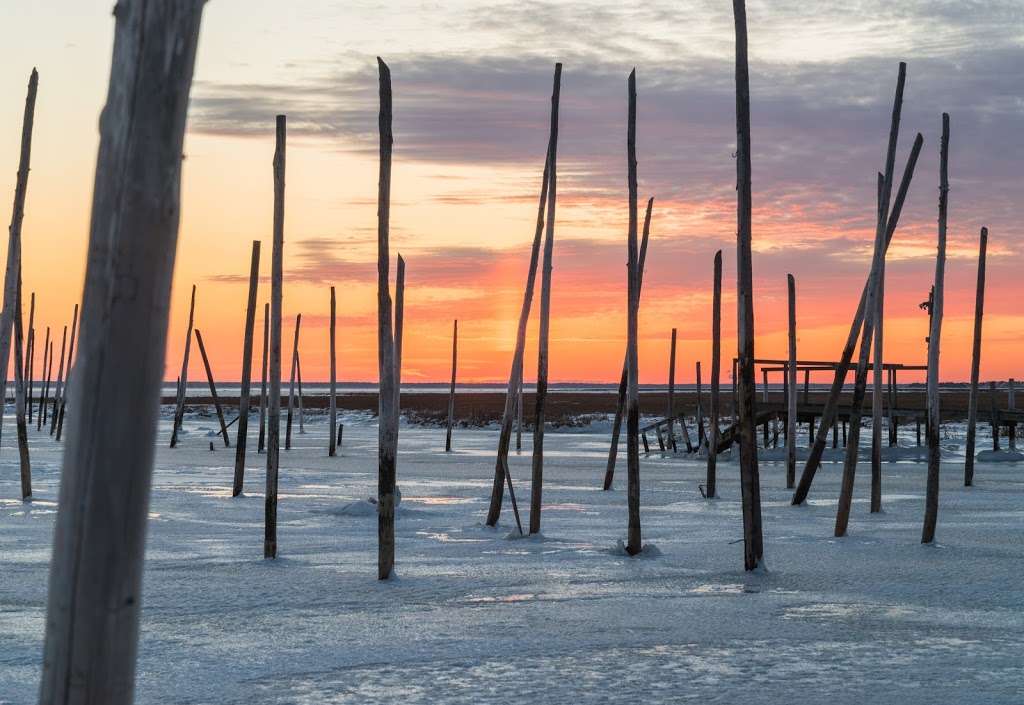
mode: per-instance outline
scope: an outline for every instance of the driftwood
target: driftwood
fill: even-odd
[[[328,457],[335,457],[338,442],[335,435],[335,430],[337,426],[337,405],[336,400],[337,396],[336,379],[336,297],[335,286],[330,286],[330,293],[329,353],[330,357],[329,364],[330,377],[329,400],[329,438]]]
[[[788,363],[786,369],[786,396],[787,408],[786,431],[786,489],[792,489],[795,483],[796,453],[797,395],[797,351],[796,328],[796,303],[795,280],[792,274],[787,274],[788,308]]]
[[[0,314],[0,396],[6,398],[8,365],[11,355],[11,343],[20,278],[21,256],[21,234],[30,165],[34,113],[38,83],[38,72],[33,68],[29,80],[23,117],[19,160],[9,236],[3,294],[3,305]],[[2,429],[2,413],[0,413],[0,429]]]
[[[760,492],[755,428],[754,329],[751,240],[751,200],[750,105],[745,0],[733,0],[736,41],[737,207],[737,259],[738,377],[737,381],[738,421],[740,440],[740,471],[744,536],[744,562],[746,570],[756,570],[763,560],[763,548]]]
[[[291,442],[293,418],[295,403],[295,388],[298,360],[298,347],[301,322],[301,313],[296,315],[293,343],[288,400],[286,423],[286,433],[285,450],[291,450]]]
[[[208,381],[209,388],[221,429],[221,434],[226,448],[230,447],[230,443],[222,407],[217,393],[212,371],[200,331],[197,327],[195,334]]]
[[[627,279],[627,380],[626,414],[627,426],[627,501],[628,523],[626,550],[629,555],[638,555],[642,550],[642,536],[640,518],[640,490],[638,437],[639,433],[638,359],[639,260],[637,238],[637,189],[636,132],[636,79],[634,67],[628,79],[627,160],[627,173],[629,217],[627,247],[628,252]]]
[[[267,401],[268,351],[270,308],[269,302],[266,302],[264,309],[263,345],[262,358],[261,387],[259,413],[259,424],[258,453],[263,453],[265,445]]]
[[[260,241],[252,241],[249,286],[244,333],[239,402],[238,423],[232,496],[239,496],[243,489],[250,400],[253,338],[259,274]]]
[[[142,570],[156,434],[165,357],[170,291],[179,220],[180,173],[188,97],[203,4],[202,0],[119,0],[115,13],[114,46],[107,103],[102,111],[82,312],[81,354],[73,374],[75,412],[70,418],[55,528],[39,703],[43,705],[86,702],[125,705],[132,702],[139,626]]]
[[[721,300],[722,278],[722,254],[720,250],[715,253],[713,269],[712,335],[712,351],[710,385],[710,441],[708,450],[705,495],[707,499],[717,498],[716,481],[716,466],[721,432],[719,427],[720,405],[721,334]]]
[[[973,486],[976,437],[979,374],[980,370],[982,328],[983,320],[988,229],[982,226],[980,233],[978,265],[974,321],[971,370],[966,443],[964,477],[964,486]]]
[[[451,380],[448,405],[446,438],[445,447],[445,452],[451,452],[451,443],[454,420],[457,361],[458,323],[457,318],[453,323]]]
[[[940,343],[944,301],[944,283],[947,231],[948,191],[949,115],[943,112],[940,151],[940,175],[938,231],[938,241],[932,304],[930,311],[930,328],[928,342],[927,399],[928,410],[927,419],[928,472],[927,476],[925,510],[921,541],[926,544],[934,541],[937,520],[940,470],[940,454],[939,435],[940,421],[939,376]]]
[[[287,120],[286,115],[277,115],[275,129],[275,150],[273,160],[273,178],[274,190],[270,314],[270,335],[268,369],[267,424],[264,559],[277,557],[277,502],[280,450],[281,347],[282,341],[283,259]]]
[[[194,318],[196,286],[192,285],[189,314],[184,347],[182,365],[178,383],[176,405],[170,442],[170,448],[176,447],[178,431],[182,424],[185,399],[187,391],[188,366],[190,354]]]

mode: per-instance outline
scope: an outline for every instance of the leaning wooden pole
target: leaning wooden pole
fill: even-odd
[[[988,228],[982,227],[980,233],[976,296],[973,336],[972,357],[968,411],[964,481],[965,486],[973,486],[976,434],[979,373],[980,375],[981,345],[984,304]]]
[[[395,503],[397,434],[395,356],[389,276],[390,254],[389,246],[391,169],[393,144],[392,121],[392,94],[390,69],[378,56],[379,82],[379,171],[378,194],[378,286],[377,290],[378,316],[378,367],[379,381],[378,404],[378,579],[383,580],[391,577],[395,559]]]
[[[259,275],[260,249],[260,242],[255,239],[252,243],[251,254],[249,286],[243,344],[243,354],[242,361],[235,463],[232,493],[233,498],[239,496],[243,490],[248,428],[248,422],[251,393],[251,376],[253,339]]]
[[[336,373],[336,297],[335,286],[330,286],[330,293],[329,351],[330,358],[329,363],[330,378],[329,395],[329,435],[328,456],[333,458],[336,454],[337,442],[337,396]]]
[[[180,175],[187,107],[203,0],[120,0],[116,8],[113,56],[107,102],[101,116],[82,316],[81,352],[73,374],[75,413],[70,416],[54,535],[39,704],[46,705],[77,703],[131,704],[133,698],[147,517],[165,356],[170,291],[179,220]]]
[[[228,432],[222,407],[217,393],[212,371],[202,338],[198,327],[195,331],[196,339],[204,366],[211,395],[215,408],[221,430],[220,434],[224,440],[225,447],[230,447]]]
[[[554,84],[550,129],[552,147],[548,159],[549,164],[548,193],[543,253],[538,342],[538,361],[535,398],[535,408],[532,453],[531,495],[529,534],[540,534],[543,482],[544,442],[549,362],[549,341],[553,247],[557,194],[557,151],[560,81]]]
[[[54,434],[57,422],[58,412],[70,372],[70,354],[65,357],[65,343],[69,342],[67,332],[67,327],[65,324],[62,342],[61,365],[59,372],[55,391],[52,402],[52,407],[50,415],[50,435]],[[77,321],[77,305],[76,304],[73,320],[72,329],[74,333],[74,322]],[[73,335],[71,341],[73,349]],[[68,353],[73,352],[69,348]]]
[[[710,383],[710,441],[708,449],[705,496],[709,499],[717,498],[717,461],[720,432],[719,428],[720,404],[721,350],[721,303],[722,281],[722,253],[719,249],[714,256],[712,315],[712,349]]]
[[[192,334],[194,323],[195,300],[196,294],[196,286],[192,285],[189,314],[186,332],[182,363],[178,386],[175,411],[170,442],[170,448],[176,448],[178,432],[182,425],[187,388],[188,366],[190,354]]]
[[[797,396],[797,350],[796,327],[796,303],[795,280],[792,274],[787,274],[788,308],[788,360],[786,370],[787,407],[786,434],[786,489],[792,489],[795,484],[796,458]]]
[[[25,364],[23,357],[24,334],[22,316],[21,284],[20,275],[21,265],[20,261],[18,265],[19,273],[18,292],[16,296],[16,307],[14,325],[14,351],[16,418],[16,429],[19,452],[20,472],[22,495],[23,500],[29,500],[32,494],[31,471],[31,466],[27,432],[27,421],[26,417],[27,403],[26,395],[27,391],[24,374]]]
[[[455,392],[456,384],[457,362],[458,322],[456,318],[453,323],[451,379],[448,405],[446,438],[445,447],[445,452],[451,452],[451,441],[454,422],[455,406]]]
[[[629,213],[627,243],[627,362],[628,377],[626,410],[627,428],[627,502],[628,524],[626,550],[629,555],[638,555],[642,550],[642,537],[640,517],[639,432],[638,359],[639,261],[637,239],[637,190],[636,129],[636,80],[634,67],[628,78],[627,166]]]
[[[30,165],[34,114],[38,82],[38,72],[33,68],[29,80],[23,116],[19,163],[10,225],[3,295],[3,305],[0,314],[0,401],[6,400],[8,366],[11,355],[11,342],[14,324],[15,309],[20,278],[21,250],[21,234]],[[2,413],[0,413],[0,424],[2,424]]]
[[[495,527],[500,516],[504,494],[504,486],[508,484],[519,531],[522,531],[520,524],[507,461],[516,406],[516,395],[521,392],[526,331],[533,297],[545,219],[544,221],[548,192],[549,168],[554,135],[550,133],[548,142],[534,236],[523,301],[518,322],[516,341],[506,394],[495,464],[495,471],[486,524]],[[557,63],[555,70],[554,84],[560,86],[561,64]],[[552,113],[554,109],[555,93],[553,89],[552,98]],[[519,408],[521,413],[522,406],[521,402]]]
[[[46,397],[48,393],[48,385],[49,381],[47,373],[48,362],[52,369],[51,353],[50,328],[48,325],[46,328],[43,351],[43,358],[40,373],[40,394],[37,408],[36,419],[37,431],[41,430],[43,421],[43,410],[45,406]],[[31,409],[32,403],[31,388],[28,397],[29,408]]]
[[[938,239],[933,298],[928,346],[927,397],[928,408],[927,421],[928,466],[925,509],[921,541],[926,544],[934,541],[937,520],[940,470],[940,454],[939,435],[940,423],[939,376],[940,346],[944,299],[944,281],[947,233],[948,191],[949,115],[943,112],[940,152],[940,189],[938,227]]]
[[[603,486],[603,490],[608,491],[612,486],[620,439],[622,423],[625,417],[628,386],[628,359],[625,352],[623,362],[618,390],[616,410],[613,422],[611,439]],[[642,285],[654,198],[650,197],[647,204],[638,260],[638,285],[642,292]],[[681,432],[687,444],[688,453],[693,451],[684,421],[680,420]]]
[[[261,383],[259,414],[259,422],[258,453],[262,453],[265,447],[267,402],[268,360],[270,305],[267,301],[264,308],[264,317]]]
[[[739,405],[738,423],[740,450],[740,472],[744,533],[744,562],[746,570],[755,570],[763,560],[760,489],[755,429],[754,328],[751,244],[752,239],[751,224],[752,200],[751,196],[750,105],[745,0],[733,0],[736,40],[737,206],[737,289],[738,383],[737,390]]]
[[[31,292],[30,297],[29,319],[27,328],[28,334],[25,351],[24,370],[24,377],[26,381],[27,391],[26,396],[27,402],[27,420],[30,424],[33,420],[32,400],[34,391],[34,365],[36,344],[34,323],[35,309],[35,292]],[[45,373],[45,359],[48,342],[44,347],[44,355],[43,370]]]
[[[286,423],[286,433],[285,450],[291,450],[291,441],[293,420],[295,404],[295,389],[298,360],[298,349],[301,320],[301,313],[296,315],[296,321],[294,331],[288,399]]]
[[[273,207],[269,363],[268,373],[267,446],[264,554],[264,559],[272,559],[277,557],[277,503],[280,449],[281,352],[282,335],[283,279],[283,259],[287,120],[285,115],[276,115],[275,150],[273,160],[274,203]]]

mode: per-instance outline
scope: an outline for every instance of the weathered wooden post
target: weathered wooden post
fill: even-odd
[[[713,286],[712,329],[712,343],[710,407],[710,427],[711,433],[707,461],[706,483],[705,494],[708,499],[716,498],[716,466],[720,433],[719,426],[720,404],[721,328],[722,255],[720,250],[714,255]]]
[[[33,420],[33,413],[32,402],[34,390],[35,331],[34,324],[35,302],[35,292],[30,292],[30,307],[24,367],[24,376],[27,388],[27,420],[30,424]],[[45,373],[45,359],[48,342],[44,347],[43,373]]]
[[[40,382],[40,394],[36,416],[37,431],[41,430],[42,422],[43,409],[48,391],[47,365],[52,347],[50,341],[50,327],[47,325],[45,334]],[[28,398],[29,409],[31,409],[32,403],[31,386]],[[29,366],[31,370],[31,363]]]
[[[520,376],[517,382],[516,398],[515,405],[515,426],[516,440],[515,442],[517,454],[521,452],[522,446],[523,410],[523,383],[521,371]]]
[[[107,103],[102,112],[83,303],[81,353],[73,375],[75,412],[70,418],[54,535],[39,704],[87,702],[122,705],[132,703],[139,622],[142,571],[157,420],[164,363],[169,298],[178,225],[180,172],[187,105],[203,1],[199,0],[120,0],[116,6],[114,46]]]
[[[199,329],[197,327],[195,334],[204,366],[211,395],[215,408],[221,429],[221,434],[226,448],[231,446],[230,445],[225,419],[216,389],[212,371]]]
[[[549,131],[549,137],[536,222],[526,286],[517,329],[516,344],[509,377],[496,457],[494,478],[486,524],[495,527],[501,512],[505,483],[510,487],[510,495],[517,524],[522,532],[507,462],[508,451],[510,443],[516,394],[521,392],[523,373],[523,353],[525,345],[526,329],[533,297],[533,293],[540,252],[541,238],[544,228],[544,218],[548,193],[549,168],[556,135]],[[555,69],[554,84],[556,88],[560,86],[561,64],[557,63]],[[552,91],[552,116],[558,98],[556,89]],[[522,402],[520,397],[519,409],[521,414]]]
[[[259,274],[260,242],[253,240],[252,245],[249,286],[244,335],[239,404],[239,411],[232,496],[239,496],[243,490],[250,398],[253,338]]]
[[[535,411],[532,456],[530,522],[529,534],[540,533],[543,480],[543,458],[549,360],[549,338],[552,262],[557,193],[557,144],[559,117],[558,109],[560,88],[560,80],[554,87],[550,127],[553,147],[549,154],[548,196],[545,223],[545,234],[541,272],[541,296],[540,300],[538,346],[538,364],[535,397]]]
[[[31,468],[27,432],[26,407],[26,381],[24,377],[25,363],[23,357],[24,334],[22,317],[21,280],[21,261],[18,265],[18,290],[16,296],[16,307],[14,323],[14,356],[16,415],[16,429],[19,451],[21,485],[23,501],[30,499],[32,493],[31,482]]]
[[[797,376],[796,305],[795,280],[792,274],[787,274],[788,308],[788,363],[786,369],[787,394],[786,447],[786,489],[793,489],[795,482],[796,456],[797,394],[796,380]]]
[[[751,241],[751,200],[750,107],[745,0],[733,0],[736,41],[737,204],[737,263],[738,367],[739,375],[737,393],[739,403],[738,422],[740,449],[740,470],[744,533],[744,561],[746,570],[757,569],[763,558],[759,477],[755,429],[754,370],[754,331]]]
[[[698,359],[695,364],[696,398],[695,419],[697,428],[696,431],[698,448],[702,447],[706,447],[707,443],[704,426],[701,369],[701,363]]]
[[[885,258],[884,254],[879,263],[874,316],[872,384],[872,435],[871,458],[871,486],[870,513],[877,513],[881,511],[881,460],[883,404],[883,384],[882,380],[884,359],[884,347],[883,342],[884,324]],[[884,176],[879,172],[877,181],[878,197],[878,205],[881,206]],[[879,213],[878,219],[886,218],[886,214]]]
[[[672,327],[671,332],[668,378],[667,407],[666,414],[668,439],[671,450],[676,453],[676,446],[674,430],[674,424],[675,408],[674,399],[675,377],[676,357],[677,335],[677,329]]]
[[[981,227],[980,236],[973,338],[972,357],[968,411],[964,481],[965,486],[973,486],[977,415],[978,392],[981,352],[981,342],[984,304],[986,261],[988,231],[986,227]]]
[[[50,417],[51,428],[50,432],[52,435],[56,418],[59,401],[63,392],[65,358],[68,328],[65,324],[63,331],[62,339],[61,354],[57,377],[51,406]],[[44,418],[44,426],[47,420]]]
[[[393,140],[392,127],[392,96],[390,70],[378,56],[379,80],[379,173],[378,196],[378,370],[379,374],[378,419],[378,580],[390,579],[395,557],[395,538],[394,534],[397,437],[398,433],[396,407],[397,392],[394,336],[392,328],[392,304],[389,286],[389,229],[391,170]]]
[[[452,350],[452,356],[451,379],[448,406],[448,413],[446,437],[445,448],[445,452],[451,452],[451,439],[454,420],[457,359],[458,322],[456,318],[453,323]]]
[[[302,385],[301,362],[301,356],[296,352],[296,380],[297,388],[296,401],[299,431],[300,434],[304,434],[304,407]]]
[[[51,436],[56,431],[55,437],[58,442],[61,440],[63,424],[68,394],[68,390],[70,385],[76,338],[79,308],[78,303],[74,305],[71,333],[69,340],[65,379],[63,394],[60,400],[59,414],[56,409],[51,423]]]
[[[262,359],[261,389],[259,413],[259,426],[258,453],[262,453],[265,446],[266,420],[267,405],[268,349],[270,310],[270,305],[267,301],[264,308],[263,350]]]
[[[399,253],[396,259],[396,284],[394,308],[394,356],[395,374],[394,378],[395,388],[395,405],[394,409],[396,428],[400,420],[401,406],[401,382],[404,318],[405,265],[404,257]],[[397,430],[396,432],[396,454],[397,452]]]
[[[292,426],[295,402],[295,388],[298,360],[298,345],[301,322],[301,312],[296,317],[296,321],[294,330],[293,351],[291,365],[289,389],[286,422],[286,433],[285,450],[291,450],[291,444]]]
[[[628,227],[628,270],[627,274],[628,290],[627,323],[627,365],[628,375],[626,413],[627,423],[627,492],[628,526],[626,551],[630,555],[638,555],[642,550],[642,539],[640,519],[640,490],[638,437],[639,431],[638,362],[638,314],[640,287],[637,236],[637,196],[636,123],[636,80],[634,67],[628,78],[628,104],[627,149],[629,222]]]
[[[990,392],[989,396],[990,406],[991,430],[993,445],[993,451],[997,452],[1000,450],[999,437],[999,416],[996,395],[996,388],[997,386],[995,380],[989,383]]]
[[[182,365],[177,392],[175,412],[172,427],[172,432],[170,443],[171,448],[176,447],[178,431],[182,424],[185,399],[187,392],[188,364],[189,360],[194,319],[196,286],[192,285],[189,315],[184,348]],[[72,335],[72,344],[73,346],[74,335]],[[69,372],[70,370],[70,359],[69,361]]]
[[[276,115],[275,148],[273,160],[274,203],[273,212],[271,287],[270,310],[270,329],[267,416],[267,456],[266,477],[264,559],[277,557],[277,501],[280,447],[281,354],[282,331],[283,277],[283,260],[286,154],[286,115]]]
[[[329,410],[329,438],[328,457],[335,457],[337,446],[336,431],[337,427],[336,376],[336,296],[335,287],[331,285],[330,290],[329,354],[330,358],[329,365],[330,369]]]
[[[943,112],[940,154],[940,188],[937,255],[928,349],[927,394],[928,407],[927,424],[928,458],[925,511],[922,533],[922,543],[933,543],[937,522],[940,464],[939,431],[940,427],[939,376],[940,342],[944,300],[944,277],[946,252],[948,197],[949,114]]]
[[[6,268],[4,282],[2,313],[0,311],[0,397],[6,398],[7,380],[11,343],[21,269],[21,234],[30,165],[34,112],[38,83],[38,72],[33,68],[29,80],[23,116],[19,161],[9,234]]]
[[[1016,422],[1011,418],[1008,423],[1007,434],[1008,447],[1011,451],[1016,450]],[[1015,410],[1015,382],[1014,378],[1010,378],[1007,385],[1008,387],[1007,399],[1008,403],[1008,410],[1012,411]]]

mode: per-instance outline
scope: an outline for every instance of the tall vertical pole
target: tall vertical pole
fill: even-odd
[[[30,424],[33,419],[33,411],[31,401],[33,397],[34,387],[34,368],[35,350],[36,346],[35,339],[34,317],[35,311],[35,292],[30,293],[30,306],[28,326],[28,336],[26,346],[26,354],[24,368],[24,376],[27,386],[27,419]],[[44,345],[44,354],[43,371],[45,374],[45,357],[48,343]]]
[[[239,405],[239,411],[232,496],[241,494],[243,487],[250,401],[253,338],[259,274],[260,241],[252,241],[249,287],[245,324]]]
[[[20,260],[18,266],[19,271],[18,290],[16,298],[16,307],[14,325],[14,350],[16,414],[16,428],[19,452],[22,499],[29,499],[32,493],[31,482],[31,467],[28,443],[26,413],[26,381],[24,377],[24,362],[23,355],[24,335],[22,315],[21,280],[20,276],[21,266]]]
[[[335,286],[330,286],[330,313],[329,336],[330,373],[329,426],[329,439],[328,456],[333,458],[336,454],[337,438],[337,402],[336,397],[337,393],[336,382],[336,299]]]
[[[258,453],[262,453],[265,446],[267,402],[268,404],[267,394],[268,360],[270,306],[269,301],[264,306],[264,315],[262,363],[260,400],[259,413],[259,424]]]
[[[671,328],[671,337],[668,376],[668,394],[666,414],[669,446],[674,453],[676,449],[674,430],[674,421],[675,405],[674,401],[675,381],[676,354],[677,344],[677,328]]]
[[[49,361],[52,368],[52,361],[50,361],[51,346],[50,339],[50,327],[47,325],[44,339],[43,356],[40,380],[40,394],[38,404],[38,412],[36,413],[37,431],[41,430],[43,411],[45,404],[46,395],[48,391],[48,386],[47,367]],[[31,392],[28,397],[29,408],[31,409],[32,403]]]
[[[796,327],[796,303],[795,280],[792,274],[787,274],[788,308],[788,360],[786,368],[787,405],[786,436],[786,489],[793,489],[795,482],[796,460],[797,391],[797,350]]]
[[[722,277],[722,254],[720,249],[714,256],[713,283],[712,331],[712,348],[710,389],[710,429],[711,433],[707,461],[706,486],[705,491],[707,498],[716,498],[716,466],[720,433],[719,426],[720,404],[721,333],[721,299]]]
[[[170,443],[171,448],[176,447],[178,431],[182,425],[185,399],[187,392],[187,382],[188,368],[194,319],[196,286],[192,285],[188,323],[186,333],[181,372],[179,378],[174,419],[172,425],[172,432]],[[75,338],[72,334],[72,346]],[[70,358],[68,368],[70,373]]]
[[[877,513],[881,512],[881,460],[883,396],[882,381],[884,362],[884,347],[883,343],[885,264],[884,255],[879,263],[874,316],[873,350],[872,411],[871,482],[870,513]],[[877,176],[877,202],[880,210],[882,203],[884,184],[884,175],[880,173]],[[883,219],[887,216],[879,210],[878,218]]]
[[[979,252],[974,323],[968,416],[964,478],[965,486],[973,486],[978,399],[978,388],[980,368],[982,328],[984,305],[986,262],[988,231],[986,227],[982,227],[980,233]]]
[[[62,431],[71,378],[73,367],[78,317],[79,307],[77,303],[74,307],[71,334],[69,339],[69,343],[64,388],[60,403],[59,413],[57,413],[51,423],[55,423],[56,433],[56,440],[59,442],[62,436]],[[51,434],[54,434],[54,426],[51,426]]]
[[[453,321],[451,378],[448,406],[448,415],[445,448],[445,452],[451,452],[451,444],[452,432],[454,421],[457,359],[458,323],[457,319]]]
[[[287,409],[285,450],[290,450],[295,402],[295,389],[298,361],[298,348],[301,320],[301,312],[296,317],[296,321],[294,330],[293,347],[291,362],[288,401]]]
[[[629,222],[628,229],[628,269],[627,273],[628,291],[627,320],[627,368],[628,372],[626,413],[627,423],[627,494],[628,526],[626,550],[629,555],[638,555],[642,549],[640,516],[638,367],[638,340],[639,270],[637,236],[637,196],[636,123],[636,80],[634,67],[628,78],[627,158]]]
[[[286,142],[286,115],[276,115],[275,150],[273,160],[273,178],[274,190],[270,317],[269,367],[268,376],[267,449],[265,513],[264,559],[277,557],[277,503],[280,445],[281,356],[283,289],[283,257],[285,202]]]

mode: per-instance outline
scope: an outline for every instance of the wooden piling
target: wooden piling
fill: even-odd
[[[283,287],[283,260],[286,157],[286,115],[277,115],[275,129],[275,150],[273,160],[274,203],[273,207],[270,315],[270,334],[268,368],[267,424],[264,559],[272,559],[277,557],[277,504],[280,446],[281,359]]]
[[[181,371],[179,378],[174,419],[173,420],[170,448],[176,447],[178,431],[182,424],[185,400],[187,392],[188,366],[191,344],[191,340],[194,322],[194,315],[196,291],[196,286],[192,285],[189,314]],[[73,346],[74,335],[72,335],[72,344]]]
[[[939,384],[940,370],[939,366],[941,330],[944,301],[944,283],[947,231],[948,191],[949,114],[943,113],[940,152],[940,187],[937,254],[928,349],[927,393],[928,410],[927,421],[928,463],[925,510],[921,542],[933,543],[937,523],[940,465],[939,431],[941,422],[940,415]]]
[[[677,343],[677,328],[671,328],[670,354],[669,359],[667,405],[666,413],[667,425],[667,433],[670,447],[673,452],[676,452],[676,447],[674,431],[675,406],[674,402],[676,355]]]
[[[41,372],[40,385],[40,393],[38,403],[38,410],[36,414],[36,419],[37,431],[41,431],[43,420],[43,410],[45,406],[49,383],[49,379],[47,371],[48,363],[50,368],[52,368],[52,358],[51,360],[52,347],[50,339],[50,327],[47,325],[45,334]],[[28,400],[31,409],[32,398],[30,393]]]
[[[336,456],[337,443],[335,432],[337,425],[337,414],[336,363],[336,297],[335,286],[330,286],[330,293],[329,353],[330,357],[329,364],[330,369],[329,408],[329,438],[328,457]]]
[[[298,360],[298,346],[301,321],[301,313],[296,315],[293,343],[293,352],[291,361],[288,400],[286,420],[286,433],[285,450],[291,450],[291,442],[293,419],[295,403],[295,388]]]
[[[54,534],[39,704],[86,703],[128,705],[133,699],[146,530],[165,355],[169,300],[179,219],[180,174],[188,98],[203,2],[199,0],[118,0],[115,13],[114,46],[107,102],[100,115],[100,130],[83,302],[81,351],[73,373],[75,410],[70,417]]]
[[[269,322],[270,318],[270,305],[267,301],[264,308],[263,346],[262,359],[261,385],[259,415],[259,424],[258,453],[262,453],[265,447],[266,423],[267,404],[268,358]]]
[[[63,329],[61,353],[57,379],[51,404],[50,419],[50,433],[53,434],[57,415],[59,402],[63,392],[66,347],[68,336],[68,329],[66,324]],[[44,426],[47,420],[44,417]]]
[[[79,308],[78,304],[74,305],[71,333],[69,340],[67,360],[65,370],[65,379],[63,393],[60,400],[59,412],[55,412],[51,422],[51,436],[56,429],[55,437],[58,442],[61,440],[65,412],[73,367]]]
[[[395,301],[394,306],[394,342],[395,374],[394,380],[395,384],[395,420],[396,428],[400,420],[401,404],[401,381],[403,342],[404,320],[405,263],[404,259],[400,253],[397,256]]]
[[[26,381],[27,391],[27,420],[30,424],[33,420],[33,413],[32,402],[34,391],[34,379],[35,339],[34,315],[35,311],[35,292],[30,292],[30,308],[28,326],[28,337],[26,347],[26,351],[24,377]],[[48,343],[44,344],[44,355],[43,370],[45,373],[45,359]]]
[[[458,323],[457,319],[453,321],[451,378],[448,406],[448,413],[445,448],[445,452],[451,452],[451,445],[452,431],[454,422],[457,357]]]
[[[260,250],[260,241],[254,240],[251,247],[250,275],[243,344],[243,351],[241,373],[236,451],[232,495],[234,497],[240,495],[243,489],[250,399],[253,338],[259,274]]]
[[[637,195],[636,124],[636,80],[634,67],[628,78],[627,164],[629,220],[628,231],[628,251],[627,360],[628,377],[626,410],[627,426],[627,498],[628,526],[626,550],[629,555],[638,555],[642,550],[642,537],[640,519],[640,490],[638,437],[639,431],[638,360],[638,312],[640,291],[637,234]]]
[[[796,386],[797,368],[796,309],[795,279],[792,274],[787,274],[788,308],[788,363],[786,368],[787,404],[786,433],[786,489],[792,489],[795,484],[796,454],[797,393]]]
[[[297,352],[296,357],[296,380],[297,388],[296,401],[299,430],[299,434],[304,434],[304,409],[302,385],[301,362],[301,356]]]
[[[28,442],[26,413],[27,403],[26,395],[27,391],[24,375],[25,363],[23,356],[24,334],[22,317],[21,282],[21,262],[18,261],[18,288],[16,296],[16,307],[14,323],[14,350],[16,425],[16,430],[19,452],[21,486],[23,501],[31,498],[32,491],[31,474],[31,466]]]
[[[970,380],[964,476],[964,486],[973,486],[976,435],[979,373],[980,373],[981,343],[984,305],[986,262],[988,231],[986,227],[982,227],[980,232],[979,251],[973,336],[971,373]]]
[[[707,438],[704,427],[703,401],[702,388],[701,362],[698,359],[695,363],[696,399],[695,419],[697,428],[696,432],[698,449],[702,447],[706,449],[708,447]]]
[[[885,277],[885,259],[884,254],[879,263],[874,316],[873,342],[872,395],[872,429],[870,513],[877,513],[881,512],[881,455],[883,419],[883,384],[882,380],[884,359],[884,299]],[[877,175],[878,205],[881,206],[884,175],[880,173]],[[879,213],[878,218],[883,219],[886,214]]]
[[[230,443],[225,419],[216,389],[212,371],[199,329],[197,327],[195,334],[208,381],[209,388],[221,429],[221,435],[224,441],[225,447],[230,447]]]
[[[996,381],[989,382],[990,393],[989,394],[990,409],[991,429],[991,433],[993,444],[993,451],[997,452],[1000,450],[999,437],[999,416],[996,395]]]
[[[711,434],[707,457],[707,465],[705,494],[708,499],[717,498],[716,485],[716,467],[720,434],[719,426],[720,404],[721,331],[722,252],[718,250],[714,256],[713,275],[712,330],[712,352],[710,386],[710,426]]]

